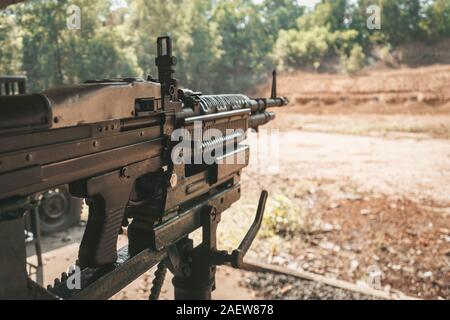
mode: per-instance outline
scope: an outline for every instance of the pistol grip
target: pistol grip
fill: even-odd
[[[79,249],[79,260],[81,268],[90,267],[97,267],[114,263],[117,259],[117,241],[124,215],[125,208],[128,203],[134,180],[129,177],[124,177],[118,172],[113,172],[105,175],[92,178],[84,182],[82,188],[83,192],[88,199],[89,211],[89,215],[85,231]]]
[[[124,208],[108,208],[108,201],[99,196],[97,196],[89,199],[89,215],[85,231],[79,249],[79,262],[82,267],[97,267],[103,265],[114,263],[117,258],[117,253],[116,248],[124,212]]]

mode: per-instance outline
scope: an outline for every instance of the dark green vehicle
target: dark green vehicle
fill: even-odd
[[[41,193],[41,203],[39,207],[40,219],[40,228],[43,233],[47,234],[62,231],[77,224],[79,222],[84,200],[71,197],[68,190],[67,186],[61,186]],[[26,91],[26,77],[22,76],[0,76],[0,95],[11,95],[24,94]]]

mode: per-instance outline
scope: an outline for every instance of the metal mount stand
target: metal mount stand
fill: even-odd
[[[41,244],[41,232],[40,227],[39,202],[37,199],[30,202],[28,213],[30,217],[31,231],[33,235],[33,240],[30,242],[33,243],[35,248],[35,252],[37,259],[37,264],[34,264],[27,262],[29,268],[28,273],[29,276],[34,275],[36,276],[36,283],[42,286],[44,282],[43,269],[42,251]]]
[[[226,251],[217,251],[216,233],[218,224],[221,218],[214,207],[206,207],[202,215],[203,235],[203,243],[192,250],[192,242],[186,239],[182,248],[174,248],[168,251],[168,259],[171,263],[169,268],[174,274],[173,284],[175,288],[175,300],[211,300],[211,292],[215,290],[215,274],[217,265],[229,265],[237,268],[246,269],[250,268],[244,263],[244,258],[257,234],[261,226],[266,202],[268,197],[267,191],[263,191],[260,197],[258,207],[254,221],[238,248],[230,254]]]
[[[30,203],[30,199],[24,199],[0,207],[0,261],[11,261],[0,270],[0,299],[108,299],[127,285],[154,266],[160,264],[154,290],[152,290],[151,299],[157,299],[164,277],[166,266],[174,275],[173,283],[175,290],[175,299],[211,299],[211,294],[215,287],[215,274],[217,265],[229,265],[239,268],[245,268],[244,258],[261,225],[268,192],[263,191],[260,198],[257,213],[254,221],[239,247],[230,254],[224,251],[217,251],[216,232],[223,211],[238,199],[240,187],[236,185],[203,200],[176,216],[175,220],[159,226],[152,231],[152,244],[138,252],[130,251],[127,245],[117,252],[118,259],[111,265],[95,268],[82,268],[79,274],[73,275],[79,278],[80,288],[69,288],[67,275],[46,290],[28,278],[26,270],[26,260],[23,221],[23,215]],[[194,249],[193,242],[186,235],[200,227],[203,231],[203,242]]]

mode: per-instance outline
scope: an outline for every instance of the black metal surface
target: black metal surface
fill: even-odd
[[[240,186],[239,184],[210,196],[203,196],[203,201],[184,211],[183,211],[173,218],[158,226],[152,231],[152,237],[154,240],[154,249],[161,249],[181,239],[202,226],[201,216],[205,206],[215,206],[217,214],[226,210],[229,206],[240,198]]]
[[[162,139],[157,139],[153,141],[143,142],[105,151],[54,163],[43,165],[31,166],[23,169],[1,174],[0,181],[11,181],[11,184],[0,184],[0,200],[13,196],[25,196],[39,191],[43,191],[59,185],[66,184],[85,178],[92,176],[98,173],[116,169],[127,163],[132,163],[148,159],[152,162],[152,166],[156,171],[162,164],[161,154],[162,152]]]
[[[4,220],[0,220],[0,290],[0,299],[26,299],[28,295],[27,282],[26,259],[24,225],[23,217],[19,216],[11,219]]]
[[[253,222],[247,233],[239,245],[238,249],[234,250],[232,254],[233,258],[232,265],[236,268],[242,268],[244,264],[243,260],[246,254],[257,235],[260,229],[263,219],[266,204],[268,197],[268,192],[264,190],[261,193],[254,221]]]
[[[23,134],[17,135],[19,134],[12,135],[12,134],[1,136],[0,134],[0,154],[8,152],[19,151],[25,149],[37,148],[45,146],[68,143],[85,139],[91,138],[95,131],[88,125],[80,125],[80,126],[55,130],[34,131],[30,133]],[[0,168],[3,171],[8,170],[2,165]]]
[[[80,245],[79,256],[79,262],[82,267],[92,267],[110,264],[115,262],[117,258],[116,248],[119,233],[124,218],[125,208],[127,206],[131,193],[133,187],[137,178],[143,175],[157,170],[153,163],[147,160],[136,163],[126,166],[121,169],[103,175],[99,175],[83,181],[75,186],[73,185],[71,191],[75,196],[86,198],[89,204],[89,215],[85,231]]]
[[[105,121],[132,118],[136,117],[136,101],[143,99],[161,99],[160,94],[160,84],[158,83],[136,79],[129,81],[125,79],[119,79],[118,82],[111,82],[87,83],[54,88],[47,90],[41,93],[49,102],[53,115],[51,126],[53,129],[67,127],[76,126],[82,124],[94,124]]]
[[[41,238],[40,220],[39,207],[39,203],[35,203],[33,208],[31,212],[32,218],[32,228],[34,237],[35,253],[37,258],[36,273],[36,282],[42,286],[44,282],[44,272],[43,268],[44,266],[42,257]]]
[[[116,262],[110,266],[98,268],[87,268],[82,270],[80,274],[81,289],[69,289],[65,280],[53,288],[49,289],[50,292],[61,299],[87,300],[94,299],[103,300],[111,297],[165,258],[167,254],[163,251],[158,252],[147,249],[134,256],[130,255],[128,250],[128,246],[120,249],[117,254],[118,257]]]
[[[249,115],[250,113],[250,109],[241,109],[239,110],[234,110],[221,113],[217,113],[205,115],[198,116],[187,118],[185,119],[185,123],[186,125],[195,123],[197,121],[202,121],[200,122],[215,120],[228,117],[238,116],[245,115]]]
[[[98,153],[116,148],[129,146],[133,144],[157,139],[161,136],[161,126],[157,125],[136,130],[123,132],[119,132],[119,125],[116,130],[111,130],[107,136],[91,133],[99,131],[97,126],[89,126],[83,127],[76,131],[63,129],[59,130],[51,130],[52,136],[48,135],[39,136],[39,134],[31,136],[26,134],[24,139],[29,138],[23,145],[12,144],[11,137],[0,138],[0,143],[4,142],[0,147],[0,158],[3,163],[0,167],[0,172],[16,170],[34,164],[42,165]],[[21,142],[22,138],[20,135],[18,140]],[[26,157],[31,154],[32,158]]]
[[[272,81],[271,94],[270,98],[272,99],[276,99],[277,97],[277,74],[276,70],[273,70],[272,75]]]
[[[0,96],[5,95],[10,95],[25,94],[26,92],[26,82],[27,78],[24,76],[0,76]]]
[[[0,134],[11,132],[26,131],[49,128],[51,125],[52,111],[48,102],[45,97],[39,94],[34,94],[30,95],[10,95],[0,96]]]
[[[200,102],[200,106],[204,114],[216,113],[235,110],[244,108],[246,104],[250,99],[246,95],[232,94],[223,94],[221,95],[200,95],[199,98]]]
[[[149,300],[158,300],[161,292],[162,287],[164,283],[165,277],[167,272],[167,268],[164,261],[161,261],[158,265],[154,275],[154,279],[152,282],[152,286],[151,291],[149,296]]]
[[[220,214],[215,206],[211,205],[203,208],[201,215],[202,225],[202,243],[196,247],[190,252],[188,252],[189,261],[189,271],[182,274],[175,274],[172,281],[174,286],[175,300],[210,300],[215,289],[215,276],[216,268],[213,262],[213,258],[212,254],[216,249],[216,235],[218,223],[220,222]]]
[[[268,196],[268,192],[264,190],[261,193],[254,221],[238,247],[230,254],[226,251],[216,251],[212,252],[213,262],[216,265],[229,265],[235,268],[237,268],[246,270],[250,267],[244,262],[244,258],[246,254],[257,235],[260,229],[263,219],[265,208],[266,203]]]
[[[255,129],[256,129],[260,126],[264,125],[271,121],[275,119],[275,114],[272,112],[263,112],[251,116],[249,120],[249,127]]]
[[[177,62],[176,57],[172,55],[172,39],[168,36],[164,36],[157,39],[157,56],[155,59],[155,63],[158,69],[158,80],[161,85],[161,95],[163,99],[163,108],[167,111],[170,107],[169,101],[174,101],[178,99],[178,95],[177,80],[172,77],[175,72],[174,68]]]

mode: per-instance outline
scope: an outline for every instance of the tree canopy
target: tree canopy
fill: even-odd
[[[35,91],[58,85],[79,82],[90,79],[156,75],[154,64],[157,35],[171,35],[174,42],[174,50],[179,62],[177,66],[177,76],[184,85],[206,93],[217,92],[244,91],[265,77],[273,67],[288,69],[304,68],[320,70],[326,61],[334,59],[346,72],[354,72],[364,66],[371,49],[377,45],[394,47],[406,42],[435,40],[450,36],[450,0],[322,0],[313,8],[304,7],[298,0],[169,0],[156,1],[136,0],[100,0],[96,1],[80,0],[32,0],[0,10],[0,74],[25,74],[29,80],[31,90]],[[381,30],[370,30],[367,26],[367,8],[371,5],[378,5],[381,10]],[[80,30],[67,28],[68,9],[71,4],[80,7],[81,25]]]

